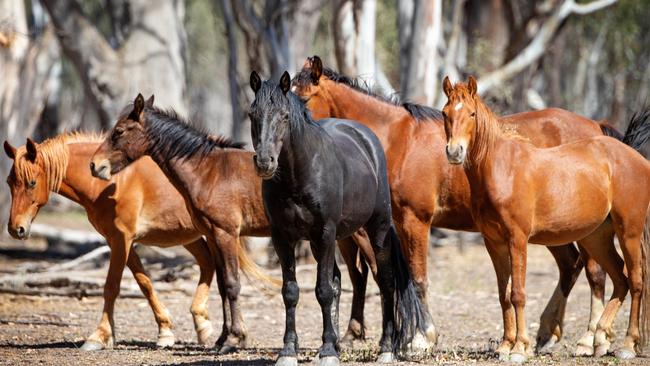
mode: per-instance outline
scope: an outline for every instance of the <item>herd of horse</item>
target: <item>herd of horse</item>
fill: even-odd
[[[567,298],[583,266],[591,289],[590,321],[574,352],[577,356],[608,355],[614,337],[612,323],[628,292],[632,295],[627,336],[614,354],[622,360],[636,357],[650,333],[649,258],[650,163],[637,151],[650,135],[650,109],[634,115],[624,135],[608,125],[557,108],[498,117],[482,102],[474,79],[453,86],[446,77],[442,86],[448,101],[442,111],[377,95],[358,81],[324,67],[319,56],[309,57],[293,80],[286,71],[278,81],[264,81],[253,71],[249,84],[255,95],[249,111],[254,152],[243,150],[243,144],[198,130],[173,111],[155,107],[153,95],[147,100],[140,94],[121,112],[112,130],[105,134],[67,133],[36,143],[29,139],[24,147],[15,148],[5,141],[4,148],[13,163],[8,179],[12,200],[8,232],[18,239],[28,238],[31,223],[54,191],[82,205],[95,229],[104,236],[112,251],[104,291],[104,307],[99,324],[81,348],[87,351],[113,347],[114,335],[113,311],[125,265],[129,267],[150,305],[159,328],[157,346],[166,347],[175,344],[171,317],[157,296],[132,243],[168,247],[182,244],[196,259],[201,273],[191,309],[199,344],[207,345],[214,330],[207,311],[209,289],[215,273],[222,304],[223,326],[214,348],[222,354],[246,347],[247,331],[238,300],[240,289],[239,269],[255,279],[280,287],[280,283],[263,272],[248,256],[241,236],[270,236],[282,268],[282,293],[286,312],[284,341],[276,365],[297,365],[298,342],[295,321],[299,292],[296,276],[295,246],[302,240],[308,240],[317,263],[316,297],[322,309],[323,331],[318,363],[323,366],[339,364],[339,345],[365,338],[364,303],[369,271],[381,289],[382,329],[378,361],[385,363],[435,346],[438,335],[427,299],[428,236],[430,226],[480,232],[495,269],[504,326],[503,340],[495,351],[501,361],[523,362],[533,353],[525,321],[526,243],[545,244],[558,264],[560,276],[555,290],[541,316],[536,346],[538,352],[549,352],[561,338]],[[338,325],[341,274],[334,258],[337,245],[346,264],[353,286],[352,311],[346,332],[341,338]],[[615,285],[610,299],[605,303],[606,273]],[[618,237],[623,259],[615,248],[614,236]]]

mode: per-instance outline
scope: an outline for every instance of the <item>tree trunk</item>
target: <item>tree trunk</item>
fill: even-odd
[[[186,36],[183,23],[184,13],[184,5],[182,1],[162,0],[153,4],[147,0],[129,0],[132,17],[131,30],[120,49],[114,50],[91,22],[87,19],[78,3],[73,0],[42,0],[56,28],[60,44],[67,57],[71,60],[83,83],[85,91],[97,109],[102,128],[109,129],[122,108],[140,92],[146,95],[156,93],[157,105],[173,107],[181,114],[187,114],[185,97],[186,83]]]
[[[415,1],[412,5],[409,0],[399,4],[398,13],[400,47],[401,94],[404,99],[427,105],[433,105],[438,83],[438,69],[440,65],[437,49],[441,39],[442,27],[442,0],[433,1]],[[408,14],[409,10],[413,13]]]
[[[26,13],[23,1],[7,0],[0,0],[0,13],[7,17],[0,28],[0,69],[2,73],[0,80],[0,142],[7,140],[14,145],[23,145],[26,137],[32,135],[40,118],[47,99],[53,87],[53,80],[52,73],[60,68],[59,59],[59,50],[52,28],[46,28],[42,34],[35,34],[32,39],[29,35],[33,33],[27,28]],[[0,210],[0,225],[2,234],[8,220],[10,201],[8,189],[0,189],[0,204],[4,209]],[[5,178],[8,174],[11,162],[8,158],[0,158],[0,177]]]

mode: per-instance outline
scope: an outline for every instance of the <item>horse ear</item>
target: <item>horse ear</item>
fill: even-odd
[[[256,95],[261,86],[261,80],[257,72],[256,71],[252,71],[250,77],[250,86]]]
[[[26,156],[29,161],[34,162],[35,162],[37,155],[37,147],[35,142],[29,138],[27,138],[26,143],[26,148],[27,152]]]
[[[291,83],[291,79],[289,73],[285,70],[280,79],[280,84],[279,84],[282,91],[285,95],[289,91]]]
[[[446,96],[449,97],[453,89],[453,87],[447,75],[444,79],[443,82],[443,90]]]
[[[322,62],[319,56],[315,55],[314,55],[311,61],[311,76],[312,82],[314,85],[318,85],[320,77],[321,77],[322,73]]]
[[[16,152],[16,148],[12,146],[9,142],[5,140],[4,143],[4,149],[8,157],[12,159],[13,160],[15,160]]]
[[[468,84],[468,88],[471,96],[475,96],[477,91],[477,83],[475,78],[474,77],[470,75],[469,77]]]
[[[133,105],[134,105],[134,109],[133,110],[129,116],[132,120],[139,121],[140,121],[142,112],[143,112],[145,106],[145,102],[144,98],[140,92],[135,99]]]
[[[154,96],[153,94],[146,100],[145,105],[145,106],[150,108],[153,107],[154,101]]]

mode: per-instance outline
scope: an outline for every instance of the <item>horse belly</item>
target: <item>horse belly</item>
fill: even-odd
[[[609,213],[610,207],[609,202],[606,200],[595,198],[592,204],[578,206],[557,211],[552,215],[548,216],[538,217],[534,220],[534,224],[529,241],[536,244],[559,245],[582,239],[591,233],[605,221]]]

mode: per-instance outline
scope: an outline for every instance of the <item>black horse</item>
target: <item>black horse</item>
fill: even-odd
[[[278,85],[269,81],[262,82],[257,73],[253,71],[249,82],[256,95],[250,109],[252,139],[256,153],[254,160],[258,175],[264,178],[262,189],[265,208],[270,221],[274,247],[280,259],[283,275],[282,293],[286,309],[286,324],[283,347],[276,366],[297,365],[298,340],[295,328],[295,309],[300,295],[295,275],[295,246],[302,239],[309,239],[317,264],[316,296],[321,307],[323,319],[323,343],[319,351],[320,365],[338,365],[338,307],[340,295],[340,272],[335,261],[335,239],[348,237],[362,227],[367,231],[376,255],[378,272],[377,279],[382,297],[383,329],[380,344],[381,353],[378,362],[393,362],[395,352],[406,348],[417,330],[423,331],[423,310],[410,277],[391,218],[390,195],[383,149],[377,137],[365,126],[349,120],[327,119],[315,123],[301,100],[290,91],[290,78],[287,72],[283,74]]]

